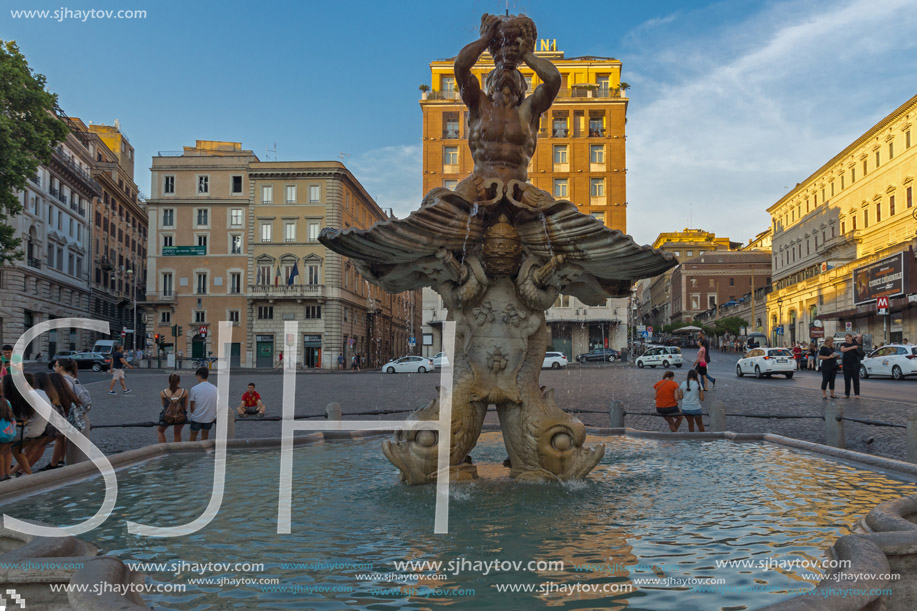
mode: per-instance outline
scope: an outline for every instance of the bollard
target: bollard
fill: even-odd
[[[611,428],[624,428],[624,405],[622,400],[612,400],[609,407],[610,425]]]
[[[726,432],[726,405],[722,401],[716,400],[711,403],[709,409],[709,426],[711,431],[718,432]]]
[[[838,420],[844,416],[844,408],[833,401],[829,401],[825,410],[825,435],[826,445],[842,449],[845,449],[845,439],[844,424],[843,420]]]
[[[917,463],[917,412],[911,412],[908,417],[906,433],[906,451],[907,461],[913,463]]]
[[[73,443],[67,443],[65,457],[65,461],[67,465],[72,465],[90,460],[87,455]],[[81,433],[89,440],[91,430],[90,417],[88,413],[84,414],[85,428]],[[55,442],[60,443],[61,441]]]
[[[336,402],[332,402],[327,405],[325,411],[327,421],[328,420],[338,421],[342,420],[342,408],[340,404]]]

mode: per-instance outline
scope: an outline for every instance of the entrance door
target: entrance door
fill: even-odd
[[[205,337],[198,335],[192,338],[192,344],[191,359],[200,359],[205,358]]]
[[[237,343],[231,343],[230,348],[230,367],[241,367],[241,347],[240,343],[236,342]]]
[[[258,335],[256,338],[256,368],[273,368],[274,364],[274,339],[273,335]]]
[[[321,367],[321,335],[304,335],[304,366],[308,368],[317,368]]]

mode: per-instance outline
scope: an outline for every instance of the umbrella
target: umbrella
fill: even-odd
[[[698,331],[702,331],[702,329],[696,326],[686,326],[674,330],[673,333],[685,333]]]

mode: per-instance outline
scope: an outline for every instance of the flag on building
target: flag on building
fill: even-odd
[[[298,260],[291,269],[289,277],[287,281],[287,286],[292,286],[294,283],[294,278],[299,275],[298,266]]]
[[[279,284],[281,277],[281,269],[279,263],[277,266],[275,278],[275,286],[279,285]]]

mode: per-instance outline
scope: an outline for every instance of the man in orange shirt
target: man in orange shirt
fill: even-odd
[[[674,380],[674,373],[671,371],[665,371],[661,380],[654,385],[656,410],[658,414],[663,415],[672,432],[676,432],[681,424],[683,418],[680,414],[676,394],[679,388],[677,383]]]

